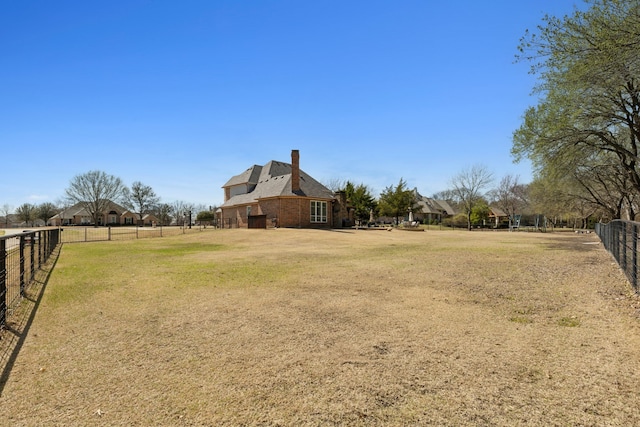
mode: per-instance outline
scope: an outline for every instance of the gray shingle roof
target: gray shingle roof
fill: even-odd
[[[236,185],[244,184],[249,183],[255,184],[258,182],[258,178],[263,168],[263,167],[258,165],[254,165],[242,173],[231,178],[228,182],[223,185],[223,187],[228,187]]]
[[[300,186],[301,192],[297,194],[293,193],[291,189],[291,164],[277,161],[270,161],[266,165],[262,166],[255,165],[248,169],[244,172],[231,178],[223,187],[247,184],[256,186],[249,193],[236,195],[232,197],[223,204],[222,207],[255,203],[258,199],[274,197],[299,196],[323,199],[329,199],[333,198],[333,193],[323,185],[302,170],[300,170]]]
[[[437,200],[427,197],[423,196],[418,193],[417,189],[413,189],[414,193],[415,194],[418,206],[421,208],[421,212],[425,214],[432,214],[445,213],[448,215],[455,215],[456,213],[455,209],[453,209],[447,201],[443,200]]]

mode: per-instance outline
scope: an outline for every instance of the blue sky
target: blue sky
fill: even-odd
[[[527,64],[514,64],[517,44],[527,29],[536,29],[545,13],[562,17],[583,2],[567,0],[423,1],[163,0],[59,1],[0,0],[0,144],[4,178],[0,181],[0,204],[40,203],[60,199],[73,176],[97,169],[119,177],[128,185],[137,180],[152,187],[164,202],[182,201],[205,205],[222,204],[224,182],[252,165],[277,160],[289,162],[291,149],[300,149],[300,167],[321,182],[345,180],[368,185],[376,195],[402,178],[426,196],[445,189],[453,176],[472,165],[484,164],[498,180],[506,174],[518,175],[523,183],[533,179],[529,163],[514,164],[510,155],[511,137],[527,107],[536,103],[530,94],[534,83]]]

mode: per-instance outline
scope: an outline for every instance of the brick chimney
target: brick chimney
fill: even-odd
[[[291,155],[291,166],[292,170],[291,175],[291,188],[293,193],[296,193],[300,191],[300,179],[299,156],[299,150],[292,150]]]

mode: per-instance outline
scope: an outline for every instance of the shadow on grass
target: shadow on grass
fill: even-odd
[[[49,261],[39,270],[36,273],[34,281],[27,289],[24,297],[20,304],[14,309],[12,314],[8,317],[5,330],[0,332],[0,396],[2,396],[5,387],[7,383],[12,369],[15,363],[26,338],[43,296],[47,284],[58,259],[62,245],[58,245],[51,255]]]
[[[587,235],[566,235],[555,240],[557,242],[545,244],[547,248],[553,250],[559,250],[575,252],[585,252],[597,250],[602,248],[600,240],[595,234],[591,234]]]

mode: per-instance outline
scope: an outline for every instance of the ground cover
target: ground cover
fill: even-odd
[[[22,346],[0,391],[0,425],[493,425],[634,425],[639,423],[640,355],[639,301],[594,235],[450,231],[446,232],[274,230],[218,230],[168,238],[64,245]]]

